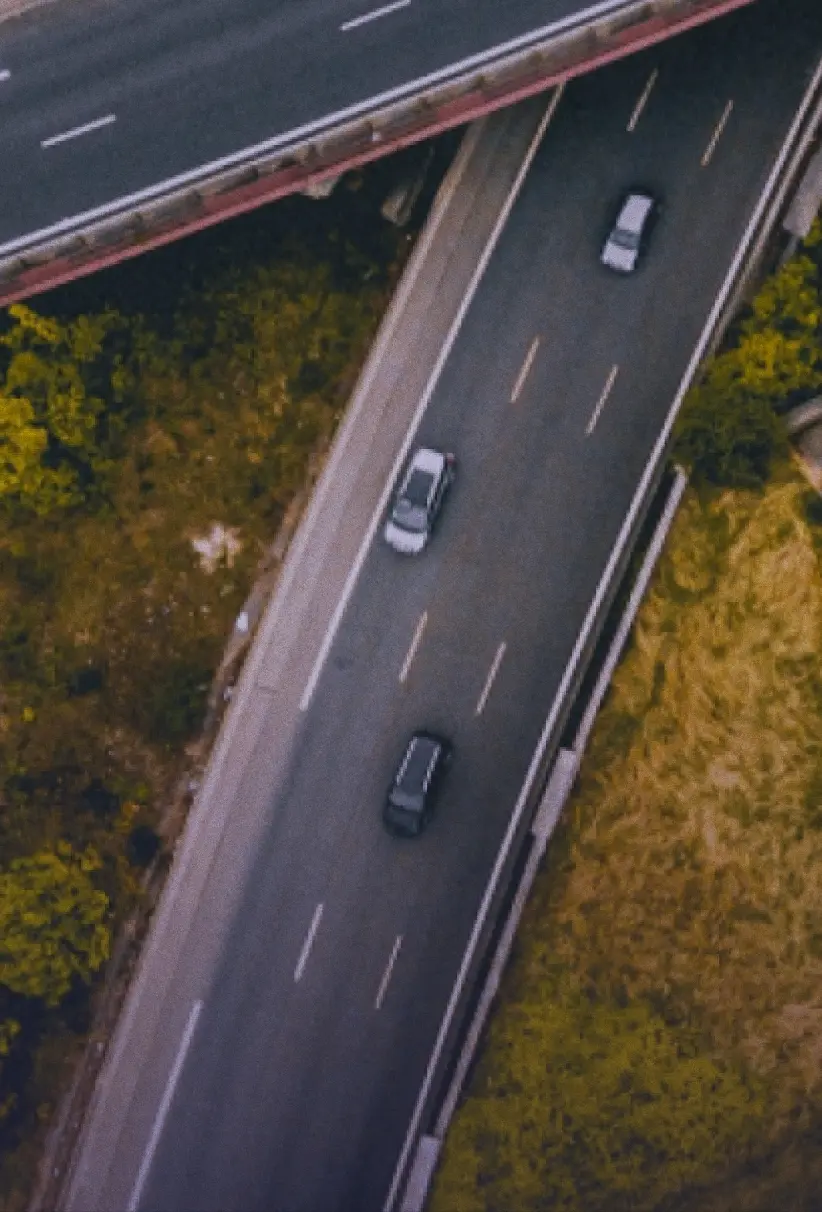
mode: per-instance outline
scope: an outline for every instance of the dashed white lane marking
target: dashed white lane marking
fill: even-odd
[[[192,1006],[177,1054],[160,1103],[127,1208],[127,1212],[137,1212],[143,1191],[176,1088],[194,1033],[200,1013],[203,1007],[203,1002],[197,999]]]
[[[383,1001],[402,942],[404,936],[398,935],[396,939],[378,990],[374,1006],[375,1010],[379,1010]]]
[[[734,106],[734,100],[729,100],[726,105],[703,155],[700,163],[703,168],[709,163],[730,116]]]
[[[615,383],[619,369],[618,365],[615,364],[610,371],[602,392],[586,428],[586,435],[590,436],[594,429],[601,413]]]
[[[404,8],[409,7],[413,0],[394,0],[394,2],[385,5],[342,23],[339,28],[344,33]]]
[[[538,349],[541,337],[537,336],[534,339],[529,349],[514,386],[511,396],[510,402],[515,404],[521,392],[532,365]]]
[[[395,461],[362,540],[319,648],[300,702],[300,711],[307,712],[324,666],[386,507],[389,496],[407,458],[415,435],[435,390],[445,364],[457,339],[465,317],[512,210],[544,134],[558,108],[564,89],[564,81],[552,95],[551,100],[526,152],[522,162],[475,267],[456,314],[453,319],[397,453]]]
[[[8,80],[11,76],[11,72],[7,69],[2,69],[0,72],[0,82],[4,82]]]
[[[481,694],[475,709],[475,716],[479,716],[482,712],[485,706],[498,671],[506,650],[506,641],[500,643],[488,674]]]
[[[83,125],[50,137],[41,141],[41,148],[47,148],[95,131],[112,124],[116,121],[116,114],[110,114]]]
[[[294,976],[294,981],[298,983],[302,976],[319,927],[324,907],[323,903],[319,903],[316,908],[295,969]]]
[[[656,67],[651,73],[645,86],[637,101],[626,128],[629,133],[633,132],[646,105],[659,73],[659,71]]]
[[[424,631],[427,621],[427,611],[423,611],[418,622],[408,651],[403,664],[399,677],[400,683],[404,683],[406,679]]]

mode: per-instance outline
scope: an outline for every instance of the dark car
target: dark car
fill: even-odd
[[[385,540],[397,552],[410,555],[419,554],[427,544],[446,495],[454,479],[456,463],[452,454],[421,446],[414,453],[396,494],[390,515],[384,529]]]
[[[427,731],[417,731],[409,740],[390,786],[383,811],[384,823],[391,833],[407,837],[418,836],[430,819],[441,779],[450,760],[452,751],[450,743],[442,737]]]
[[[628,274],[633,272],[646,248],[654,222],[659,210],[659,201],[645,190],[632,190],[624,194],[619,205],[615,219],[601,252],[601,263],[619,273]]]

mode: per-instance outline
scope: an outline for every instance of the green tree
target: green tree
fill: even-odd
[[[121,358],[104,356],[106,338],[123,323],[114,312],[81,318],[65,326],[40,316],[21,303],[8,309],[14,323],[0,338],[7,351],[4,382],[0,388],[0,501],[43,515],[82,501],[95,477],[107,464],[107,450],[114,420],[108,406],[121,402],[128,383]]]
[[[25,508],[39,514],[46,514],[57,508],[72,504],[77,499],[76,486],[76,474],[66,466],[48,467],[43,460],[50,440],[46,428],[37,422],[35,411],[30,401],[24,397],[0,394],[0,500],[14,500]]]
[[[489,1047],[472,1090],[451,1128],[434,1193],[432,1212],[614,1212],[654,1208],[663,1196],[705,1179],[743,1149],[764,1112],[763,1096],[742,1074],[702,1054],[694,1034],[671,1028],[645,1005],[592,1004],[586,995],[545,989],[541,1001],[507,1006],[492,1028]]]
[[[750,314],[742,324],[742,331],[747,334],[754,333],[765,328],[775,328],[788,335],[806,334],[815,337],[822,321],[822,307],[819,296],[817,267],[809,256],[801,254],[790,259],[780,270],[769,277],[761,287],[752,303]]]
[[[773,462],[788,453],[788,439],[777,413],[822,387],[822,342],[819,337],[822,312],[816,265],[808,255],[800,255],[790,260],[764,283],[740,327],[737,345],[711,359],[699,384],[688,394],[676,427],[676,457],[690,469],[694,479],[718,486],[740,487],[757,486],[768,480]]]
[[[110,949],[109,902],[105,893],[95,887],[91,876],[101,865],[94,851],[75,852],[67,843],[59,843],[54,850],[43,850],[31,856],[15,860],[7,871],[0,875],[0,982],[13,992],[42,1000],[50,1007],[58,1005],[68,992],[75,978],[87,983],[108,957]]]
[[[788,440],[784,424],[774,410],[771,400],[734,382],[718,382],[719,376],[709,376],[689,393],[678,419],[675,434],[675,457],[688,468],[695,483],[733,487],[758,487],[767,481],[774,461],[788,453]]]
[[[789,405],[794,397],[817,389],[822,381],[820,373],[820,360],[822,348],[814,333],[807,331],[790,336],[776,328],[767,328],[761,331],[744,333],[737,348],[717,359],[708,378],[718,389],[735,387],[741,392],[759,394],[777,408]]]

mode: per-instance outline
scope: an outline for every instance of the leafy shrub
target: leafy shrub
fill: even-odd
[[[539,1000],[510,1005],[490,1029],[492,1057],[480,1065],[472,1093],[451,1127],[431,1212],[624,1212],[653,1208],[665,1194],[706,1176],[744,1149],[764,1110],[761,1090],[742,1071],[703,1055],[696,1032],[673,1028],[644,1003],[599,1001],[562,986],[542,990]]]
[[[819,338],[821,310],[816,266],[809,256],[801,255],[788,262],[765,282],[737,331],[738,343],[711,359],[700,383],[688,394],[676,426],[676,457],[690,469],[694,481],[721,487],[757,488],[768,480],[773,463],[788,453],[788,437],[777,414],[813,393],[822,383],[822,344]]]
[[[13,992],[28,998],[39,999],[48,1007],[55,1007],[65,998],[75,980],[87,983],[108,957],[110,942],[108,897],[93,884],[92,875],[101,865],[94,851],[76,852],[67,843],[59,843],[55,850],[43,850],[31,856],[15,860],[0,877],[0,983]]]
[[[729,397],[712,390],[709,382],[694,389],[688,397],[678,420],[675,445],[675,457],[688,468],[694,482],[717,487],[758,488],[769,479],[774,461],[786,455],[788,450],[787,434],[770,401],[760,396],[745,393]]]
[[[146,701],[142,709],[146,735],[152,742],[170,747],[174,747],[191,738],[202,724],[211,677],[211,669],[206,663],[181,657],[171,659],[164,670],[160,671],[146,691]]]

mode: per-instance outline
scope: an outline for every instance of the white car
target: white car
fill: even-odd
[[[628,274],[634,271],[645,246],[658,209],[657,199],[645,192],[631,191],[623,196],[612,228],[603,246],[600,259],[602,264],[619,273]]]
[[[446,495],[454,479],[456,463],[453,455],[426,447],[419,447],[412,457],[398,488],[384,531],[385,541],[396,551],[402,554],[419,554],[427,544]]]

